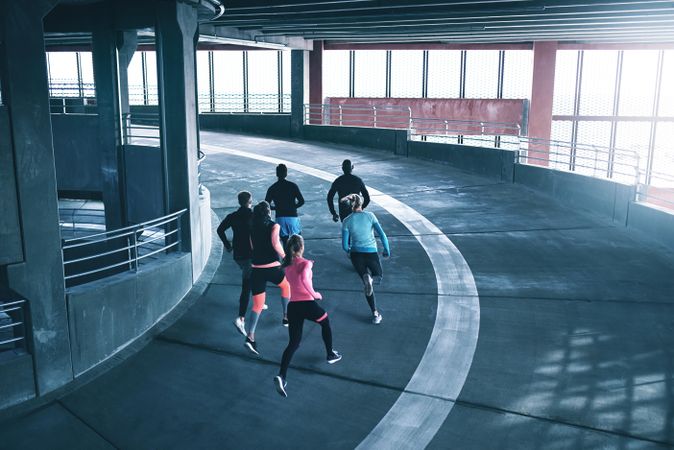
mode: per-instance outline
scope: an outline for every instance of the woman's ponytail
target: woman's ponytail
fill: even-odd
[[[292,234],[288,239],[284,248],[285,252],[285,257],[283,258],[282,267],[286,267],[290,266],[293,262],[293,260],[303,248],[303,239],[300,235]]]
[[[360,194],[354,193],[346,196],[341,199],[340,202],[347,203],[350,205],[351,209],[355,211],[357,209],[361,207],[364,201],[362,196]]]

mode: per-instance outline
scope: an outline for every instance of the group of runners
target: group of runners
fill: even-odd
[[[302,227],[297,211],[305,202],[298,185],[287,180],[287,167],[280,163],[276,168],[277,182],[269,187],[264,200],[253,206],[252,193],[244,191],[238,193],[239,209],[225,217],[218,227],[217,232],[227,251],[231,252],[242,273],[238,315],[234,322],[236,329],[245,336],[245,347],[254,354],[259,355],[255,332],[262,311],[266,309],[266,286],[269,281],[281,289],[282,325],[289,328],[289,342],[282,355],[279,373],[274,379],[276,390],[286,398],[286,378],[288,366],[301,341],[304,321],[309,320],[320,324],[328,364],[333,364],[341,360],[342,355],[332,347],[332,332],[327,312],[317,303],[323,296],[313,288],[313,261],[304,258],[305,244],[301,235]],[[341,167],[344,173],[333,182],[327,196],[327,202],[334,222],[342,221],[342,248],[348,254],[354,268],[362,281],[366,299],[371,311],[372,323],[381,324],[382,316],[377,307],[373,285],[382,278],[383,273],[374,232],[378,234],[383,246],[383,257],[389,257],[390,249],[386,235],[374,214],[364,210],[371,200],[362,179],[352,174],[353,166],[350,160],[344,160]],[[253,304],[247,320],[245,316],[252,293]],[[338,214],[333,204],[336,193],[339,199]],[[231,244],[225,232],[231,228],[233,236]],[[275,211],[275,220],[272,220],[271,211]]]

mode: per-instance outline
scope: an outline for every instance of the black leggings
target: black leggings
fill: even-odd
[[[242,278],[241,291],[239,301],[239,317],[244,317],[246,313],[249,304],[251,292],[251,275],[252,271],[251,264],[251,259],[236,259],[235,261],[239,266],[242,271]]]
[[[291,301],[288,306],[289,334],[289,342],[283,354],[281,364],[279,375],[285,380],[288,367],[295,351],[299,348],[302,336],[304,320],[309,320],[317,322],[321,326],[322,332],[322,336],[328,358],[332,353],[332,335],[328,317],[326,312],[318,305],[316,301]]]

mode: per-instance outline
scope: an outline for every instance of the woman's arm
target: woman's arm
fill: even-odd
[[[384,249],[383,257],[384,256],[390,256],[390,252],[389,243],[386,235],[378,221],[375,216],[375,218],[373,224],[373,226],[380,238],[382,242]]]
[[[280,239],[280,225],[274,224],[272,228],[271,239],[273,248],[277,253],[281,259],[285,258],[285,253],[281,244]]]
[[[343,226],[342,229],[342,246],[344,251],[348,253],[350,251],[349,238],[349,233],[348,228],[347,228]]]
[[[313,287],[312,278],[312,263],[305,263],[302,269],[300,276],[300,281],[305,289],[313,298],[318,300],[322,299],[321,294],[315,291]]]

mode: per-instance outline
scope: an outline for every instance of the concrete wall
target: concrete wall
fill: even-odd
[[[372,148],[380,150],[384,150],[401,155],[406,155],[407,151],[407,130],[382,129],[374,128],[337,126],[305,125],[303,129],[304,139],[326,142],[332,142],[342,144]]]
[[[200,235],[201,239],[198,245],[193,245],[192,251],[195,253],[195,259],[196,263],[193,269],[193,280],[196,281],[201,274],[207,262],[210,255],[212,239],[211,206],[210,194],[209,190],[202,186],[199,196],[199,201]]]
[[[129,343],[153,325],[179,302],[192,286],[191,254],[186,253],[175,253],[141,267],[137,273],[129,272],[69,289],[66,296],[70,321],[69,325],[74,373],[77,376],[104,360]]]
[[[417,141],[408,141],[407,145],[408,151],[408,156],[421,159],[444,162],[454,167],[490,178],[512,183],[514,174],[515,152],[511,151],[492,148],[486,148],[454,144],[436,143]]]
[[[139,223],[166,215],[164,196],[164,181],[162,157],[162,150],[158,147],[131,145],[124,145],[124,158],[126,177],[127,219],[132,223]]]
[[[643,233],[650,239],[659,242],[674,251],[674,213],[658,208],[635,202],[629,203],[629,211],[627,225],[629,229]]]
[[[635,191],[634,187],[611,181],[568,172],[558,171],[543,167],[516,164],[514,172],[514,182],[525,185],[542,193],[549,195],[559,202],[575,208],[586,210],[609,217],[615,222],[625,224],[627,220],[628,203],[634,199]]]
[[[32,357],[28,354],[24,354],[8,359],[0,360],[0,409],[14,405],[32,398],[36,396]]]
[[[57,180],[57,185],[59,192],[67,191],[74,192],[92,192],[101,193],[103,188],[101,172],[101,155],[99,141],[99,115],[67,114],[51,114],[53,140]]]
[[[18,214],[18,203],[14,170],[14,160],[11,140],[5,137],[10,137],[10,126],[6,107],[0,105],[0,138],[0,163],[0,265],[18,262],[23,259],[20,225]]]
[[[216,113],[203,113],[199,115],[199,122],[202,130],[210,130],[225,131],[239,133],[251,133],[269,136],[280,137],[290,137],[290,125],[291,119],[289,114],[248,114],[238,113],[234,114]]]

